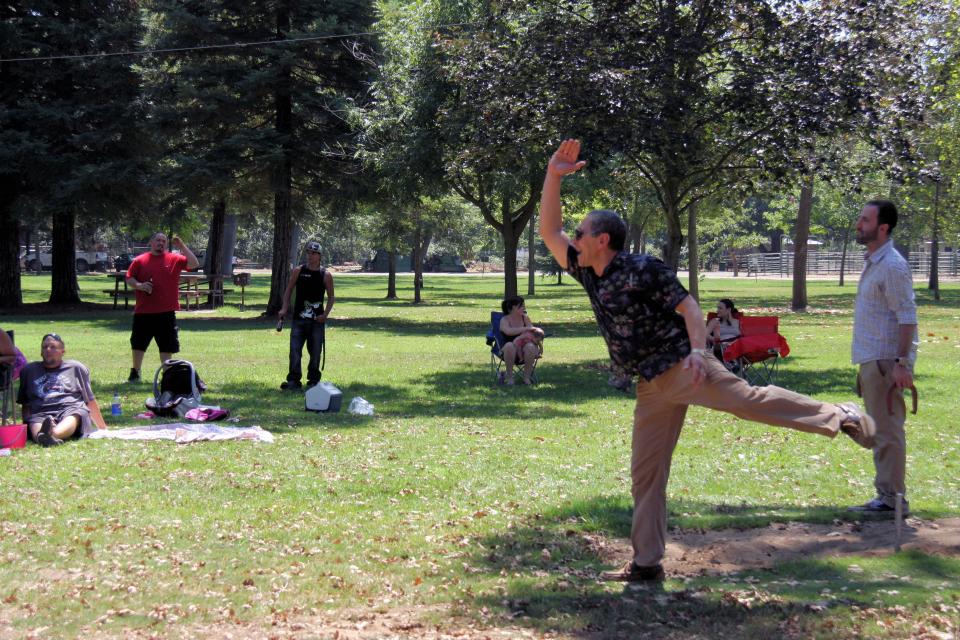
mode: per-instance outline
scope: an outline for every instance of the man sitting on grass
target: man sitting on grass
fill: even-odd
[[[30,438],[45,447],[55,446],[63,443],[68,438],[83,438],[96,428],[107,428],[91,388],[88,368],[78,361],[64,360],[65,344],[59,335],[50,333],[42,338],[41,355],[42,361],[30,363],[21,372],[17,401],[22,407],[22,414],[29,427]]]

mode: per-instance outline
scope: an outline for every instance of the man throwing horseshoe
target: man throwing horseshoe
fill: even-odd
[[[581,169],[586,163],[579,160],[580,142],[572,139],[563,141],[548,163],[540,205],[541,236],[559,264],[585,288],[614,366],[638,378],[632,437],[631,475],[634,506],[631,535],[633,557],[623,568],[602,574],[602,579],[632,582],[662,580],[666,532],[666,491],[672,456],[681,431],[688,406],[697,405],[727,412],[743,419],[833,437],[842,431],[866,449],[874,446],[875,422],[854,404],[831,405],[776,386],[753,387],[727,370],[705,347],[706,333],[702,311],[667,265],[655,257],[624,252],[626,225],[616,213],[606,210],[591,211],[576,230],[572,241],[562,229],[561,183],[564,177]]]

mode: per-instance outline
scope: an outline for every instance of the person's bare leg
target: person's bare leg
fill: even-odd
[[[516,361],[517,351],[515,344],[509,342],[502,347],[503,358],[506,365],[505,382],[508,384],[513,384],[514,380],[514,365]]]
[[[539,355],[539,349],[537,345],[531,342],[524,345],[523,350],[524,380],[524,384],[528,385],[532,384],[532,375],[537,356]]]
[[[51,433],[56,438],[62,440],[68,439],[74,434],[80,423],[79,419],[76,415],[72,415],[65,418],[59,423],[54,425]]]
[[[141,350],[137,350],[133,349],[132,352],[132,367],[139,372],[141,369],[143,361],[145,355],[145,351]]]
[[[161,366],[163,366],[166,361],[172,358],[173,354],[171,353],[167,353],[161,352],[160,355]]]

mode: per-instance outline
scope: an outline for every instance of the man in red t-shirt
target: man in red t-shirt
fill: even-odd
[[[140,371],[146,350],[152,340],[156,340],[160,354],[161,364],[179,351],[178,329],[175,314],[179,307],[179,280],[181,271],[197,269],[199,260],[177,235],[173,235],[173,245],[182,253],[176,254],[167,252],[167,237],[158,231],[149,239],[150,250],[134,259],[127,271],[126,282],[136,293],[131,342],[133,363],[128,382],[140,382]]]

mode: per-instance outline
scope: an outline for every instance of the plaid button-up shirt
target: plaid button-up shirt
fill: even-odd
[[[859,281],[855,309],[852,349],[852,363],[857,364],[879,360],[891,360],[898,356],[897,345],[900,325],[917,325],[917,318],[912,276],[909,264],[895,248],[892,240],[888,240],[884,245],[866,258]],[[909,356],[911,364],[915,361],[918,339],[916,329]]]

